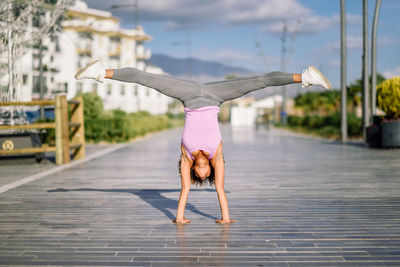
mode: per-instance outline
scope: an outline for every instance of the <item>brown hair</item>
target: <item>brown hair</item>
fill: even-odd
[[[201,186],[205,185],[207,180],[211,187],[215,182],[215,171],[213,167],[209,161],[210,171],[210,175],[203,180],[196,176],[194,169],[191,168],[190,171],[191,183],[197,185],[197,186]],[[178,164],[178,168],[180,176],[181,174],[181,158],[180,158]]]

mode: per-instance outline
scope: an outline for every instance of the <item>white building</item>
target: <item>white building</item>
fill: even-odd
[[[231,111],[230,121],[233,126],[250,126],[255,125],[258,116],[264,114],[265,109],[271,110],[275,109],[281,106],[283,99],[281,95],[273,95],[247,104],[245,100],[238,101],[238,106],[232,106]]]
[[[148,66],[146,62],[151,56],[151,51],[144,47],[143,43],[152,39],[146,34],[141,26],[129,30],[120,28],[118,18],[113,17],[110,12],[88,8],[86,3],[80,0],[76,0],[73,6],[69,8],[66,19],[62,23],[63,31],[48,39],[43,41],[44,50],[42,59],[44,70],[45,98],[51,98],[54,94],[66,93],[68,98],[72,98],[79,92],[94,92],[102,98],[105,109],[120,109],[129,112],[134,112],[140,110],[145,110],[155,114],[166,113],[170,99],[154,90],[135,84],[131,84],[108,80],[101,84],[91,80],[75,80],[74,75],[78,69],[96,59],[100,59],[106,68],[134,67],[152,73],[163,74],[162,69],[152,66]],[[33,46],[23,58],[23,100],[39,99],[39,49]]]

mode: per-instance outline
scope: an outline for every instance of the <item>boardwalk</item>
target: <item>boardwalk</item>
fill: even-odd
[[[220,216],[216,193],[211,187],[197,189],[193,187],[189,197],[186,215],[193,223],[184,226],[171,223],[175,215],[179,190],[179,179],[176,166],[179,154],[180,128],[156,134],[101,157],[56,173],[0,194],[0,265],[142,266],[400,266],[400,150],[375,150],[356,145],[343,145],[323,140],[306,138],[278,131],[256,131],[246,128],[232,130],[224,125],[222,131],[226,164],[226,187],[232,218],[239,221],[233,225],[215,225],[214,220]],[[18,177],[18,166],[12,166],[14,172]]]

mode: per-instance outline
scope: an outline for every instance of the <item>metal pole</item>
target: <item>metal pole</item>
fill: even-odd
[[[346,39],[346,19],[345,0],[340,0],[341,16],[341,138],[342,142],[347,142],[348,129],[347,122],[347,90],[346,83],[347,78],[346,76],[347,70]]]
[[[43,51],[42,40],[40,40],[39,43],[39,85],[40,99],[43,100],[44,98],[44,89],[42,79],[43,81],[43,70],[42,57]],[[44,106],[42,104],[40,107],[40,118],[43,119],[45,118],[44,110]]]
[[[366,140],[366,129],[369,125],[369,99],[368,95],[369,91],[369,85],[368,64],[368,60],[369,56],[368,51],[368,0],[363,0],[363,73],[362,77],[363,79],[362,102],[363,107],[362,112],[362,123],[364,140]]]
[[[371,89],[371,114],[373,117],[376,113],[376,54],[377,50],[376,47],[377,31],[379,15],[380,12],[381,0],[377,0],[376,3],[374,14],[372,29],[372,34],[371,38],[372,38],[371,44],[372,42],[371,61],[371,73],[372,79],[371,84],[372,82]]]
[[[189,79],[193,78],[192,77],[192,60],[191,56],[192,58],[191,51],[191,36],[190,31],[187,36],[187,41],[188,57],[188,69]]]
[[[281,40],[282,41],[281,60],[281,71],[284,72],[285,70],[285,63],[286,43],[286,37],[287,29],[286,22],[283,29]],[[282,99],[281,118],[281,124],[285,126],[287,125],[286,106],[286,101],[287,97],[286,86],[282,86],[282,95],[283,101]]]
[[[138,0],[134,0],[134,13],[135,19],[134,17],[135,29],[139,24],[139,19],[138,4]]]
[[[8,15],[9,15],[7,23],[7,37],[8,65],[8,92],[6,98],[7,99],[0,99],[3,101],[10,101],[14,100],[13,98],[14,94],[13,73],[13,63],[12,44],[13,44],[12,37],[11,21],[12,19],[12,4],[10,1],[8,4]]]

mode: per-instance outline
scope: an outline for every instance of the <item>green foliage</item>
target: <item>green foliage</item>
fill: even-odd
[[[340,111],[341,92],[337,90],[330,90],[332,91],[309,92],[299,95],[295,98],[295,107],[300,108],[306,115],[301,117],[299,116],[289,116],[288,121],[289,127],[298,129],[299,131],[311,132],[319,135],[328,137],[340,135],[341,118]],[[347,89],[347,104],[350,111],[347,116],[348,126],[348,132],[349,136],[360,136],[362,133],[362,127],[361,118],[358,118],[355,114],[356,109],[360,104],[361,100],[362,80],[360,79],[349,85]],[[400,77],[397,86],[397,91],[392,88],[390,94],[390,98],[386,97],[387,106],[390,106],[391,110],[395,110],[399,113],[395,113],[400,118]],[[381,84],[384,80],[383,76],[377,73],[377,85]],[[378,86],[378,103],[379,101],[379,88],[383,88],[382,86]],[[396,104],[391,103],[396,99],[393,94],[397,96]],[[386,88],[386,92],[390,91]],[[393,112],[388,114],[394,114]]]
[[[340,101],[340,92],[336,90],[328,90],[330,91],[313,92],[309,92],[299,95],[295,99],[295,107],[302,109],[306,113],[321,114],[325,114],[339,111],[338,110],[338,101]]]
[[[224,78],[227,80],[231,80],[237,78],[238,78],[236,74],[229,74]]]
[[[289,127],[297,129],[301,128],[304,132],[312,132],[325,137],[329,137],[340,136],[341,113],[335,113],[330,115],[324,116],[313,115],[299,116],[288,116],[288,123]],[[360,136],[362,132],[361,122],[361,118],[357,118],[355,114],[349,112],[347,117],[348,123],[348,132],[349,136]]]
[[[351,83],[350,84],[347,88],[347,103],[350,104],[350,108],[354,113],[356,108],[356,107],[360,105],[361,103],[361,98],[362,88],[363,84],[361,79],[357,79],[355,82]],[[385,79],[383,75],[377,73],[376,77],[377,85],[381,84]],[[370,76],[369,79],[369,83],[370,87],[368,88],[371,88],[371,84],[372,76]]]
[[[361,136],[362,134],[362,122],[361,118],[359,118],[353,113],[348,113],[347,116],[348,134],[350,136]]]
[[[394,77],[394,78],[387,80],[380,84],[377,88],[377,96],[378,104],[379,108],[383,110],[386,114],[386,117],[390,119],[400,119],[400,77]]]
[[[100,97],[95,94],[91,93],[81,93],[76,96],[80,96],[83,98],[84,106],[84,116],[85,120],[87,119],[91,119],[95,120],[96,119],[101,118],[104,112],[103,105],[103,103]]]
[[[55,129],[50,128],[48,129],[44,129],[40,130],[40,139],[42,144],[48,144],[51,146],[55,146]],[[47,119],[42,119],[38,118],[40,119],[35,120],[35,123],[54,123],[55,121],[54,119],[50,119],[46,118]]]
[[[119,110],[104,111],[101,99],[97,95],[90,93],[81,94],[84,100],[85,135],[86,140],[97,143],[101,141],[114,142],[122,142],[127,141],[135,137],[143,135],[147,133],[183,125],[183,119],[182,115],[175,115],[171,114],[165,115],[152,115],[145,111],[141,111],[134,113],[126,113],[125,111]]]

